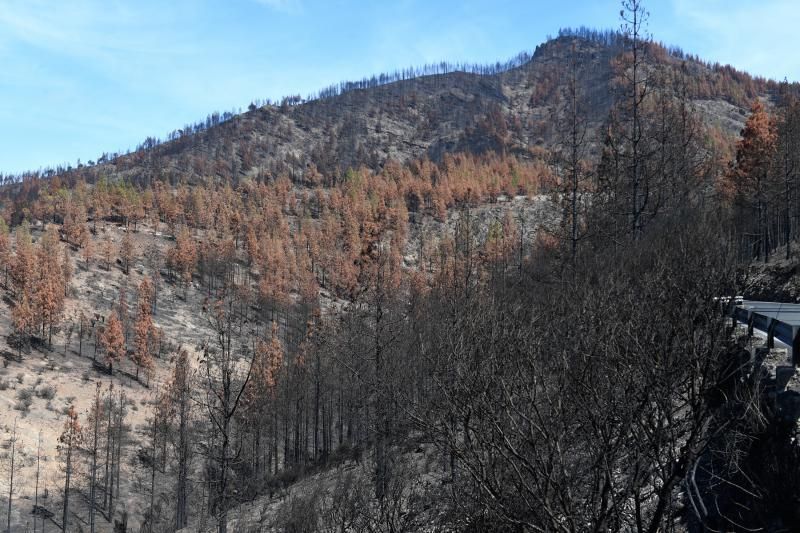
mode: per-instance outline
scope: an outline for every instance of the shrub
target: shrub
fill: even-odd
[[[16,410],[26,413],[28,412],[32,403],[32,399],[28,399],[26,400],[19,400],[15,403],[14,408]]]
[[[24,388],[17,391],[17,399],[22,400],[32,400],[34,393],[34,392],[33,388]]]
[[[51,385],[45,385],[36,390],[36,396],[43,399],[52,400],[55,396],[56,392],[56,388]]]
[[[33,394],[34,392],[32,388],[26,388],[24,389],[20,389],[17,393],[17,401],[14,406],[14,410],[15,409],[22,412],[28,412],[31,405],[33,401]]]
[[[276,529],[288,533],[311,533],[319,531],[320,513],[320,500],[321,495],[319,489],[315,489],[309,494],[302,494],[292,497],[281,505],[277,512],[275,519],[275,523]]]

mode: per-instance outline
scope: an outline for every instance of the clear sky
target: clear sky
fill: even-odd
[[[276,99],[287,94],[307,95],[331,83],[404,67],[439,61],[493,62],[533,48],[562,27],[583,25],[600,28],[618,28],[619,1],[613,0],[0,0],[0,172],[14,172],[97,158],[101,153],[134,149],[148,134],[163,138],[167,132],[202,119],[212,111],[245,108],[255,97]],[[649,29],[655,39],[680,46],[686,51],[769,78],[800,80],[800,54],[795,53],[796,24],[800,19],[799,0],[652,0],[646,3],[651,15]]]

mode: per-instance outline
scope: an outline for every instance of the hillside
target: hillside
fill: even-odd
[[[579,65],[578,84],[589,131],[595,133],[606,122],[614,97],[614,60],[621,51],[620,37],[614,34],[564,30],[562,36],[536,47],[535,52],[507,65],[484,69],[488,74],[450,71],[361,88],[308,101],[287,98],[282,104],[257,107],[222,122],[218,114],[192,127],[177,130],[161,145],[151,138],[132,154],[100,158],[97,164],[61,173],[64,180],[73,183],[79,176],[91,183],[101,176],[114,176],[145,184],[159,178],[175,183],[210,178],[236,183],[248,177],[258,179],[288,176],[295,182],[334,180],[350,168],[365,166],[376,170],[389,158],[402,163],[425,157],[438,162],[445,153],[464,151],[473,153],[506,152],[528,159],[540,149],[551,149],[557,141],[556,119],[571,61]],[[775,98],[777,85],[719,65],[709,65],[652,43],[650,57],[655,83],[684,83],[686,93],[707,124],[727,138],[738,136],[753,97]],[[599,147],[595,142],[593,152],[596,157]]]
[[[153,415],[152,401],[154,393],[168,383],[177,346],[187,350],[196,366],[197,348],[209,334],[203,315],[186,312],[203,297],[194,291],[184,294],[174,292],[169,285],[161,287],[155,324],[164,333],[152,371],[141,372],[141,380],[134,377],[140,373],[126,356],[112,376],[102,370],[102,347],[98,341],[108,310],[116,307],[123,294],[134,308],[138,303],[136,290],[143,278],[144,266],[138,263],[127,276],[118,268],[107,269],[99,262],[84,263],[76,254],[69,259],[74,272],[52,348],[40,337],[22,350],[19,356],[3,343],[0,348],[3,366],[0,370],[0,408],[4,413],[0,427],[0,441],[9,443],[16,424],[15,502],[11,522],[22,531],[32,527],[37,471],[39,467],[39,505],[53,513],[53,522],[46,520],[48,529],[61,525],[61,516],[57,511],[63,500],[63,443],[59,441],[70,406],[74,408],[82,426],[80,458],[74,462],[83,461],[93,433],[87,416],[92,411],[95,391],[99,386],[104,411],[108,413],[110,394],[125,411],[119,436],[120,452],[116,512],[129,514],[131,527],[138,527],[147,503],[142,491],[148,481],[142,469],[140,455],[147,446],[149,433],[148,421]],[[4,301],[0,303],[0,334],[9,344],[13,332],[11,303],[14,293],[1,289]],[[86,528],[87,494],[77,490],[73,496],[74,524]],[[164,240],[144,229],[136,236],[137,246],[166,246]],[[116,226],[99,227],[100,235],[118,245],[124,233]],[[75,486],[83,485],[88,474],[87,466],[79,466],[73,473]],[[97,531],[112,531],[113,521],[101,519]],[[133,322],[126,324],[126,334],[133,340]],[[107,476],[105,446],[102,450],[103,474]],[[33,229],[32,236],[39,242],[42,237],[42,230]],[[4,445],[3,461],[10,459],[10,448]],[[109,433],[104,419],[101,432]],[[105,482],[103,499],[110,492]],[[37,466],[37,451],[41,461]],[[7,478],[2,483],[7,490]]]
[[[348,168],[368,167],[376,168],[389,158],[402,162],[426,157],[438,162],[444,153],[462,151],[475,153],[508,151],[526,158],[535,147],[551,148],[556,141],[556,129],[553,121],[571,60],[580,65],[578,82],[591,132],[597,130],[607,118],[613,101],[613,60],[620,52],[619,46],[573,37],[562,37],[539,46],[530,60],[507,71],[486,75],[457,72],[425,76],[367,89],[355,89],[340,95],[290,106],[266,107],[250,111],[210,130],[162,145],[148,154],[149,164],[139,161],[145,154],[134,155],[130,164],[119,164],[119,173],[132,177],[142,173],[150,163],[164,172],[182,177],[215,175],[219,178],[287,174],[295,181],[303,181],[311,164],[324,176],[342,175]],[[696,61],[687,60],[688,93],[707,123],[718,127],[727,135],[736,136],[742,127],[752,98],[766,94],[767,84],[754,82],[746,75],[731,79]],[[681,60],[662,52],[653,68],[675,72],[680,69]]]
[[[797,128],[777,128],[772,111],[800,125],[800,107],[779,102],[777,85],[646,42],[645,72],[653,86],[640,103],[625,102],[628,57],[618,34],[568,30],[515,62],[473,72],[453,71],[354,86],[307,101],[293,99],[187,128],[163,143],[150,139],[139,150],[75,169],[55,169],[8,183],[0,191],[0,404],[5,414],[0,422],[0,494],[10,494],[12,528],[24,528],[40,517],[52,529],[110,531],[116,527],[136,531],[542,531],[691,530],[695,519],[719,531],[763,489],[751,473],[768,468],[784,472],[783,454],[763,453],[749,442],[785,443],[764,437],[768,410],[745,370],[719,308],[719,295],[740,290],[737,265],[797,237],[789,195],[800,176],[769,170],[769,197],[754,196],[747,179],[764,168],[785,170]],[[748,138],[761,136],[775,144],[751,156],[733,143],[746,123]],[[574,86],[572,150],[566,149],[571,74]],[[687,499],[696,498],[713,510],[696,518]],[[735,518],[753,526],[774,510]],[[753,201],[770,212],[751,225]],[[715,481],[725,475],[736,491]]]

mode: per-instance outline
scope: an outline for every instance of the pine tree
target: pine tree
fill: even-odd
[[[105,361],[109,369],[109,373],[113,373],[113,364],[120,361],[124,355],[125,351],[125,344],[122,326],[118,313],[114,311],[107,318],[105,327],[100,337],[100,343],[105,353]]]
[[[85,239],[88,233],[85,226],[86,218],[86,211],[83,203],[70,198],[67,202],[65,209],[64,221],[62,229],[63,234],[66,241],[71,244],[81,246]]]
[[[203,359],[208,386],[206,394],[206,406],[210,420],[217,432],[218,438],[209,453],[209,458],[214,464],[213,482],[215,483],[217,500],[219,507],[218,518],[218,533],[227,533],[228,518],[232,497],[231,484],[232,466],[239,454],[235,447],[234,433],[236,417],[251,376],[253,365],[252,355],[237,349],[235,345],[238,317],[236,295],[232,288],[228,288],[214,304],[209,314],[209,323],[216,337],[216,350],[206,347]]]
[[[9,231],[4,218],[0,215],[0,275],[3,287],[8,288],[8,279],[9,265],[11,261],[11,249]]]
[[[120,246],[120,256],[122,261],[123,271],[127,276],[129,274],[131,262],[135,260],[136,250],[132,240],[130,231],[126,231],[122,239]]]
[[[103,238],[100,245],[100,254],[105,266],[104,266],[107,271],[110,270],[111,261],[114,255],[114,245],[108,233],[106,233]],[[88,266],[88,260],[87,263]]]
[[[587,122],[585,116],[584,102],[578,78],[579,70],[575,46],[573,43],[570,58],[570,64],[564,101],[555,120],[559,128],[559,142],[556,152],[556,157],[561,173],[561,183],[557,195],[557,203],[562,210],[561,237],[568,246],[573,266],[576,259],[579,241],[585,236],[585,207],[588,188],[586,177],[587,165],[585,161],[587,142]]]
[[[87,319],[83,311],[81,310],[78,315],[77,319],[78,325],[79,350],[79,354],[82,358],[83,353],[82,350],[83,343],[83,339],[87,337],[89,333],[88,331],[89,324]]]
[[[48,342],[52,347],[52,333],[55,325],[59,322],[64,309],[65,296],[63,267],[59,260],[58,248],[59,244],[58,234],[54,226],[50,226],[38,246],[36,256],[36,263],[37,271],[33,279],[32,292],[32,303],[39,316],[39,321],[43,334],[46,328]]]
[[[30,341],[30,336],[35,320],[34,311],[27,293],[23,293],[21,298],[17,302],[12,310],[12,322],[15,334],[14,342],[18,351],[18,360],[22,361],[22,350],[27,347]]]
[[[17,458],[16,456],[18,444],[17,425],[17,419],[15,416],[12,434],[9,443],[9,451],[8,458],[9,462],[8,475],[8,488],[7,511],[7,531],[11,533],[12,499],[13,499],[15,476],[18,472]]]
[[[117,308],[117,313],[121,323],[122,329],[124,346],[127,347],[129,338],[129,329],[130,321],[129,308],[127,302],[127,283],[120,284],[119,290]]]
[[[63,250],[63,256],[61,265],[61,269],[64,287],[64,293],[65,297],[69,295],[69,290],[73,274],[73,268],[72,261],[70,257],[68,247],[65,246]]]
[[[86,431],[91,431],[91,435],[84,436],[84,440],[90,448],[88,450],[91,457],[91,465],[89,475],[90,482],[89,509],[89,521],[90,533],[95,533],[95,527],[96,492],[97,484],[97,464],[99,448],[99,435],[101,421],[104,417],[103,409],[103,405],[101,401],[101,384],[97,381],[95,396],[87,421],[90,425],[86,427]]]
[[[153,367],[153,362],[151,348],[151,342],[153,327],[151,312],[152,286],[146,277],[140,284],[138,292],[138,303],[136,321],[134,327],[134,333],[135,337],[134,344],[133,361],[136,366],[136,379],[139,380],[139,373],[140,369],[144,369],[148,376]]]
[[[116,401],[113,401],[113,391],[109,387],[109,408],[111,411],[107,424],[107,439],[111,439],[107,455],[110,455],[110,463],[106,477],[108,481],[105,483],[108,496],[108,504],[109,516],[114,516],[115,510],[115,503],[120,496],[119,488],[120,474],[120,466],[125,433],[126,427],[124,423],[127,412],[127,401],[124,391],[120,391]]]
[[[652,202],[655,196],[652,190],[656,188],[655,177],[647,164],[650,153],[646,111],[648,99],[652,91],[649,66],[646,25],[649,15],[642,0],[622,0],[622,9],[620,13],[624,51],[616,61],[618,86],[620,91],[615,107],[611,113],[613,133],[608,137],[616,142],[609,146],[614,150],[614,158],[620,165],[620,187],[614,190],[617,212],[625,215],[627,228],[634,240],[640,238],[648,216],[653,210]]]
[[[735,165],[731,175],[731,179],[737,202],[740,206],[753,211],[755,216],[755,238],[754,254],[756,258],[768,260],[770,245],[768,239],[768,220],[769,196],[771,185],[771,167],[776,149],[777,134],[775,121],[759,100],[755,100],[737,146]]]
[[[18,296],[24,293],[30,294],[30,286],[35,274],[35,263],[33,246],[27,224],[23,224],[16,228],[15,235],[15,254],[13,262],[11,266],[11,275],[14,286],[14,293]]]
[[[62,433],[59,438],[58,452],[64,463],[64,469],[65,477],[63,507],[62,522],[62,531],[67,532],[69,528],[69,516],[70,502],[71,480],[73,472],[73,452],[80,442],[81,428],[74,406],[70,406],[67,413],[67,418]]]
[[[94,256],[94,243],[90,235],[88,233],[81,245],[81,256],[84,262],[84,267],[87,271],[89,269],[91,260]]]
[[[37,517],[41,512],[39,505],[39,486],[41,458],[42,433],[40,429],[38,436],[35,479],[34,498],[34,506],[33,510],[34,518],[34,525],[33,529],[34,533],[37,533],[37,523],[38,519]],[[42,525],[43,531],[44,529],[44,525]]]
[[[172,376],[169,383],[167,392],[172,408],[169,414],[176,424],[177,441],[173,441],[178,462],[176,485],[175,518],[176,522],[175,527],[179,529],[185,528],[188,523],[188,477],[191,455],[189,428],[191,413],[191,393],[192,383],[191,368],[188,353],[185,349],[180,349],[178,354]]]
[[[169,265],[176,273],[186,288],[191,281],[192,275],[197,262],[197,249],[193,240],[189,232],[185,228],[177,235],[175,246],[169,251],[167,260]]]
[[[781,104],[778,109],[779,115],[777,122],[777,147],[775,155],[775,163],[776,177],[780,178],[781,212],[785,250],[785,259],[791,259],[791,243],[795,229],[796,214],[793,209],[797,193],[800,164],[800,103],[795,90],[790,89],[788,82],[784,81],[781,85]]]

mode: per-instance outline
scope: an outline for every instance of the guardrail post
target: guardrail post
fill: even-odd
[[[794,326],[792,329],[793,340],[792,341],[792,362],[793,366],[797,366],[800,361],[800,327]]]
[[[769,318],[767,328],[767,349],[774,349],[774,329],[778,321],[774,319]]]
[[[800,361],[800,326],[792,326],[792,366],[797,366]]]

